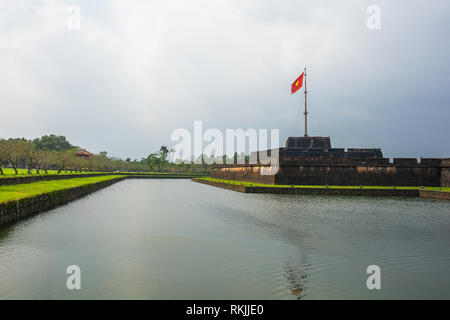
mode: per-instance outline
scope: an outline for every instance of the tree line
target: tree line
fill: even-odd
[[[22,138],[18,138],[0,139],[0,175],[4,175],[3,168],[10,168],[14,169],[15,175],[19,174],[18,169],[27,169],[29,174],[33,174],[33,169],[36,174],[43,172],[48,173],[48,170],[57,170],[57,174],[63,172],[77,172],[90,171],[113,172],[155,172],[178,173],[209,173],[209,166],[205,164],[190,164],[169,162],[167,158],[170,152],[166,146],[161,146],[160,150],[151,154],[146,158],[132,160],[128,158],[125,160],[108,156],[106,151],[99,152],[99,154],[91,154],[87,157],[79,156],[76,155],[80,148],[71,144],[64,136],[51,135],[47,135],[40,138],[29,140]]]

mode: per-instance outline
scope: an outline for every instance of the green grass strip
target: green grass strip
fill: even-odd
[[[121,175],[113,175],[111,176],[104,176],[81,178],[76,178],[59,180],[43,181],[25,184],[10,185],[0,186],[0,203],[36,196],[42,194],[65,189],[82,186],[115,179],[122,177]]]
[[[345,189],[360,189],[361,186],[336,186],[328,185],[330,186],[320,185],[282,185],[266,184],[247,182],[236,181],[232,180],[216,179],[208,177],[198,178],[199,179],[220,183],[237,185],[249,187],[260,187],[293,188],[316,188]],[[424,186],[423,188],[424,190],[443,191],[450,192],[450,187],[428,187]],[[393,190],[394,186],[362,186],[362,190],[363,189],[388,189]],[[395,189],[402,190],[416,190],[420,189],[420,186],[396,186],[395,185]]]
[[[0,175],[0,179],[3,178],[27,177],[32,176],[42,176],[57,175],[58,170],[48,170],[46,175],[45,170],[41,170],[39,174],[36,174],[36,170],[34,169],[33,169],[31,174],[29,174],[27,169],[18,169],[18,173],[16,176],[14,169],[10,168],[3,168],[4,175]],[[74,176],[82,174],[86,174],[103,173],[101,172],[90,172],[86,171],[80,172],[71,172],[73,173],[63,171],[58,175],[74,175]]]

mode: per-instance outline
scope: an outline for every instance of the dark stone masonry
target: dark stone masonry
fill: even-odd
[[[260,193],[265,194],[287,194],[310,195],[327,195],[364,196],[384,197],[388,196],[403,197],[414,197],[429,198],[443,200],[450,200],[450,192],[429,190],[411,189],[394,189],[354,188],[329,188],[293,187],[265,187],[242,185],[233,184],[208,180],[198,179],[193,178],[192,181],[199,183],[230,190],[245,193],[251,193],[256,194]]]
[[[268,174],[269,165],[261,164],[260,159],[261,153],[252,153],[249,159],[259,159],[255,164],[230,164],[214,165],[211,171],[211,178],[259,183],[283,185],[332,185],[355,186],[359,185],[372,186],[435,186],[450,187],[450,159],[440,159],[422,158],[419,163],[416,158],[394,158],[392,162],[388,158],[384,158],[380,149],[374,148],[359,149],[355,148],[331,148],[330,137],[289,137],[286,143],[286,147],[278,149],[279,156],[278,160],[279,168],[276,173]],[[273,159],[277,159],[274,150],[268,152],[269,158],[274,155]]]

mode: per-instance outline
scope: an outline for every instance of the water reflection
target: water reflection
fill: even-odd
[[[1,227],[0,228],[0,249],[1,251],[1,246],[3,241],[6,239],[13,229],[13,226],[11,225],[5,225]]]
[[[0,230],[0,298],[50,298],[73,299],[81,298],[210,299],[262,299],[429,298],[450,298],[450,280],[447,274],[450,264],[450,203],[423,199],[385,199],[354,197],[333,197],[282,195],[248,195],[184,181],[154,180],[127,180],[62,207]],[[68,264],[78,264],[82,269],[84,288],[78,292],[70,292],[65,287],[65,270]],[[366,289],[366,267],[372,264],[381,265],[384,289],[376,292]]]
[[[286,278],[288,283],[288,287],[292,294],[298,300],[302,299],[306,296],[307,292],[307,288],[308,276],[307,277],[309,267],[311,266],[308,261],[300,256],[299,262],[293,263],[289,261],[286,264],[284,270]]]

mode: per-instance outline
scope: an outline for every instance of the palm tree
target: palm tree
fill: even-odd
[[[167,146],[161,146],[160,151],[160,155],[162,162],[166,162],[167,160],[167,156],[169,152],[169,148],[168,150]]]
[[[170,151],[170,156],[171,160],[169,161],[173,162],[174,159],[173,158],[174,154],[176,150],[173,148],[171,148]]]

